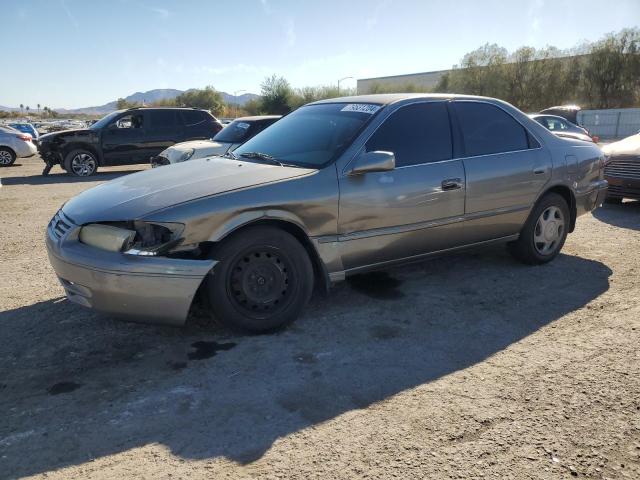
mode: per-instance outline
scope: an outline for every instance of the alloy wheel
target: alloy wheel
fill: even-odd
[[[9,165],[13,162],[13,158],[10,151],[5,150],[0,150],[0,165]]]
[[[85,176],[89,176],[93,174],[96,168],[96,162],[95,158],[91,155],[87,153],[77,153],[73,158],[71,162],[71,168],[74,174],[81,177]]]

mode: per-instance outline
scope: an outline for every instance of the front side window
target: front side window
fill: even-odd
[[[366,151],[388,151],[394,153],[397,167],[441,161],[452,158],[452,144],[449,117],[445,102],[432,102],[409,105],[401,108],[395,112],[381,125],[367,142]]]
[[[143,127],[143,115],[140,113],[133,113],[121,117],[115,122],[115,126],[119,129],[139,129]]]
[[[246,142],[233,153],[238,156],[251,153],[259,153],[268,155],[284,163],[305,167],[319,168],[331,161],[352,142],[355,137],[381,107],[377,105],[356,103],[352,104],[336,103],[303,106],[275,123]]]
[[[523,126],[507,113],[496,106],[480,102],[466,102],[461,101],[453,103],[462,133],[466,156],[474,156],[524,150],[529,148],[527,133]]]

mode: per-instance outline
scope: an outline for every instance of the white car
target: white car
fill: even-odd
[[[12,165],[18,157],[31,157],[37,153],[37,148],[32,141],[31,135],[19,131],[11,127],[4,126],[0,126],[0,167],[6,167]]]
[[[257,116],[238,118],[225,127],[210,140],[197,140],[179,143],[168,148],[150,160],[153,167],[183,162],[189,160],[214,156],[219,156],[233,150],[281,118],[277,114],[267,116]]]

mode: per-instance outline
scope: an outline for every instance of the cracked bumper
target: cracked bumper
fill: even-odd
[[[184,324],[195,294],[203,279],[218,262],[211,260],[190,260],[161,257],[140,257],[105,251],[85,245],[78,241],[79,228],[59,211],[47,228],[46,242],[49,259],[70,301],[92,309],[146,323],[163,324],[179,326]]]

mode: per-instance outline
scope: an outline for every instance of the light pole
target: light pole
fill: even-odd
[[[348,76],[343,78],[342,78],[338,80],[337,84],[338,88],[338,95],[340,95],[340,83],[345,80],[349,79],[353,79],[355,77]]]
[[[248,91],[246,90],[238,90],[234,92],[235,106],[235,117],[237,117],[238,109],[238,94],[241,93]]]

